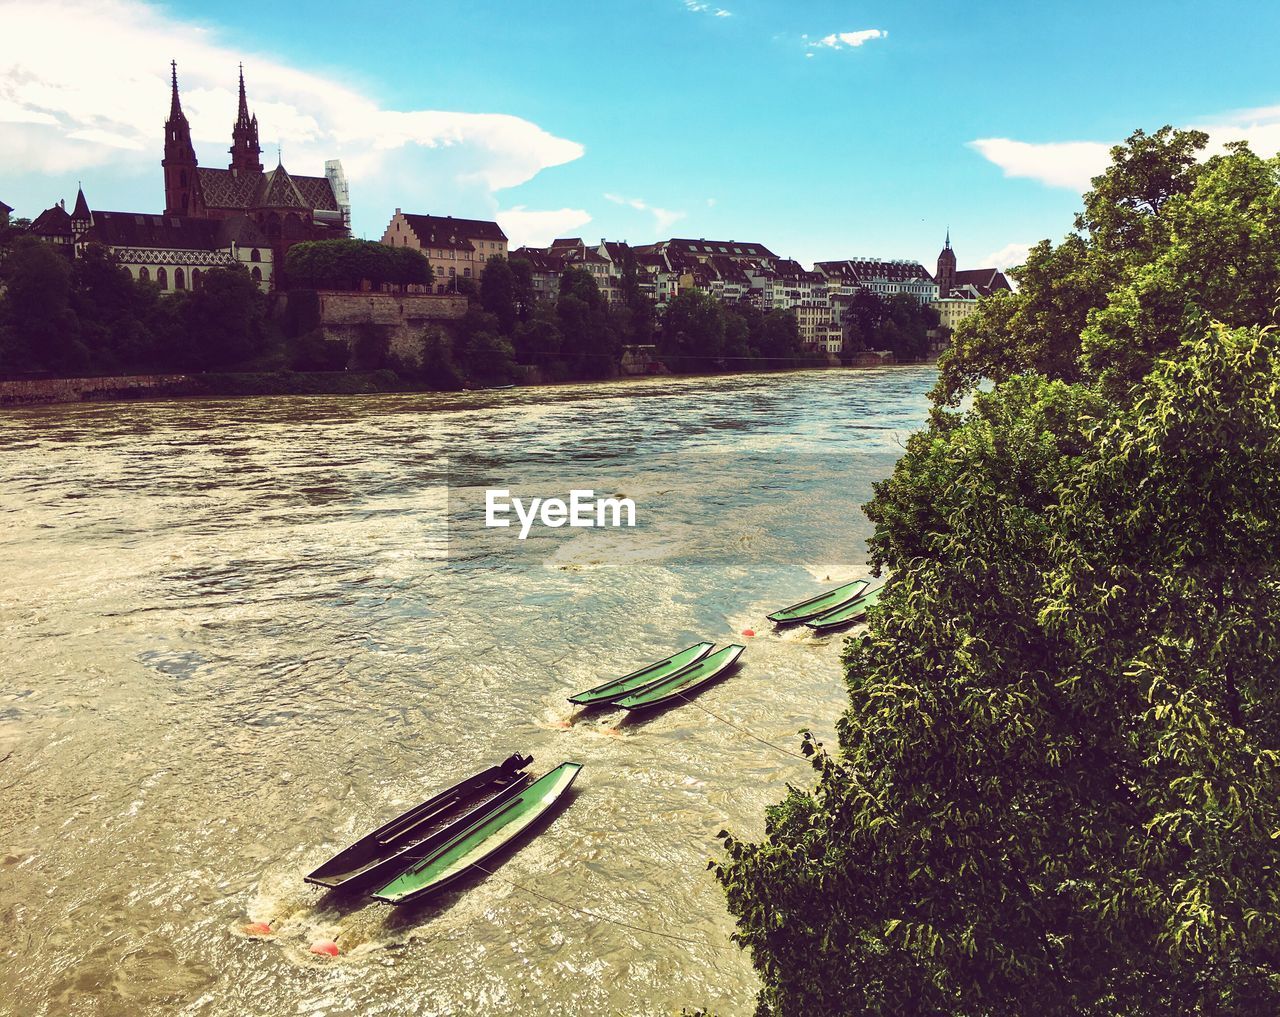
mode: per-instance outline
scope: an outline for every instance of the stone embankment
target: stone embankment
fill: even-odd
[[[136,375],[128,376],[73,378],[49,378],[0,381],[0,407],[7,406],[155,397],[175,392],[190,379],[185,375]]]

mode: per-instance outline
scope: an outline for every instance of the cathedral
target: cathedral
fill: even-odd
[[[81,189],[70,214],[61,201],[35,218],[30,232],[76,256],[89,244],[103,245],[138,280],[155,282],[165,292],[198,288],[202,273],[212,268],[241,264],[264,291],[273,288],[288,248],[299,242],[349,237],[350,209],[347,184],[339,160],[327,161],[324,177],[291,176],[279,160],[274,170],[263,171],[257,117],[250,115],[241,67],[238,116],[232,129],[231,162],[226,169],[199,166],[188,121],[181,107],[175,62],[172,66],[171,106],[165,128],[163,167],[165,204],[163,215],[93,210]]]
[[[327,161],[325,177],[291,176],[279,161],[274,169],[263,172],[257,117],[249,113],[243,71],[240,67],[238,116],[232,130],[231,160],[227,169],[198,166],[191,138],[190,127],[181,107],[175,62],[172,66],[171,109],[166,123],[163,165],[166,215],[195,219],[223,220],[245,215],[263,231],[279,265],[287,248],[298,242],[349,236],[350,208],[346,183],[338,160]]]

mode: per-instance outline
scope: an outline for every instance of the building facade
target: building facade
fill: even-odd
[[[198,165],[191,138],[190,126],[181,106],[175,62],[172,66],[171,108],[165,127],[163,168],[166,217],[216,221],[245,217],[258,228],[272,252],[274,265],[282,264],[288,248],[299,242],[349,237],[350,209],[346,182],[338,160],[327,161],[325,176],[291,176],[279,159],[276,168],[264,172],[258,136],[258,121],[248,108],[242,67],[239,78],[239,109],[232,131],[231,160],[226,169]]]
[[[280,162],[272,171],[263,172],[256,117],[249,114],[242,68],[239,79],[239,112],[232,129],[231,162],[226,170],[198,165],[189,124],[181,106],[175,62],[172,66],[171,105],[166,125],[162,163],[165,201],[164,215],[91,210],[81,187],[71,214],[62,201],[41,213],[30,230],[42,240],[65,249],[69,257],[80,256],[89,245],[101,245],[138,280],[153,282],[166,292],[198,288],[203,274],[213,268],[242,265],[263,291],[273,288],[287,248],[301,241],[349,237],[350,209],[346,182],[339,161],[327,162],[325,177],[291,176]]]
[[[470,280],[478,285],[489,259],[495,256],[506,258],[508,254],[508,239],[496,222],[420,214],[405,213],[397,207],[381,239],[381,243],[394,247],[404,247],[420,251],[431,263],[436,293],[458,292],[458,279]]]

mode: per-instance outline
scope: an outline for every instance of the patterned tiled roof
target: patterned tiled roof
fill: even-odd
[[[263,174],[256,200],[257,208],[292,208],[305,209],[309,208],[301,193],[283,166],[277,166],[275,169]]]
[[[212,209],[252,209],[257,207],[298,208],[313,210],[339,211],[329,180],[324,177],[291,176],[281,167],[264,173],[242,172],[238,175],[227,169],[199,167],[197,171],[205,206]]]

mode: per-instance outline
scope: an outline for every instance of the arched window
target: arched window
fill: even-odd
[[[251,250],[250,258],[251,262],[256,263],[260,262],[261,259],[260,252],[257,248]]]
[[[138,280],[145,282],[150,280],[150,274],[147,267],[145,265],[139,269]]]
[[[175,290],[181,290],[185,289],[185,278],[183,270],[180,268],[176,268],[174,275],[174,286]]]
[[[199,269],[193,269],[191,275],[191,286],[193,290],[199,289],[200,281],[201,278]]]
[[[167,272],[164,267],[160,267],[157,272],[157,282],[161,290],[168,290],[168,283]]]
[[[254,266],[251,272],[251,276],[254,282],[259,283],[262,281],[262,273],[260,267]]]

